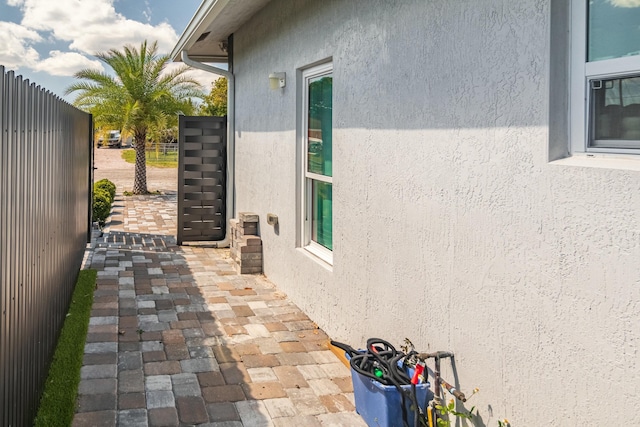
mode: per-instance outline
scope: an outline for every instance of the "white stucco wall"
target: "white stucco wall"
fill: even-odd
[[[234,35],[234,71],[236,75],[237,210],[258,212],[264,248],[264,273],[333,338],[359,347],[370,337],[381,337],[398,344],[407,336],[422,350],[450,350],[456,354],[457,377],[462,390],[482,389],[468,404],[479,409],[478,425],[497,426],[497,419],[508,418],[514,426],[640,425],[637,403],[640,399],[640,158],[621,162],[597,159],[549,163],[550,0],[402,1],[363,0],[335,1],[275,0]],[[296,126],[297,70],[331,56],[334,62],[333,204],[334,266],[327,268],[297,247]],[[283,91],[269,91],[268,73],[285,70],[288,84]],[[266,224],[267,211],[279,215],[279,231]],[[454,377],[446,368],[445,379]]]

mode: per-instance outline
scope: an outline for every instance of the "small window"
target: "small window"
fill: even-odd
[[[573,152],[603,152],[640,154],[640,3],[636,1],[616,0],[573,0],[572,5],[572,40],[571,79],[571,147]]]
[[[308,250],[328,263],[332,263],[333,239],[332,225],[333,223],[332,206],[332,140],[333,133],[332,118],[332,64],[324,64],[303,71],[303,127],[302,132],[304,160],[302,181],[303,195],[303,207],[302,211],[303,219],[303,246]]]
[[[601,80],[595,79],[591,80],[591,110],[592,124],[590,146],[595,147],[616,148],[620,147],[629,148],[640,148],[640,77],[624,77],[626,78],[605,79]]]

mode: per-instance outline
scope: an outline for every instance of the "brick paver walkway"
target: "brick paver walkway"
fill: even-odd
[[[111,223],[104,235],[93,242],[87,254],[87,265],[99,271],[86,346],[74,426],[166,426],[199,425],[223,427],[292,426],[365,426],[354,410],[350,372],[327,347],[328,337],[302,312],[261,275],[237,275],[226,250],[194,246],[176,246],[174,235],[176,203],[175,194],[156,196],[116,197]]]

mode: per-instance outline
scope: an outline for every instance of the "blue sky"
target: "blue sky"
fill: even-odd
[[[169,53],[184,30],[200,4],[202,0],[0,0],[0,64],[35,83],[72,102],[73,95],[64,97],[64,91],[74,80],[72,76],[78,70],[91,67],[105,71],[103,64],[94,57],[93,53],[106,51],[112,48],[119,49],[126,44],[140,45],[143,40],[157,40],[161,53]],[[194,71],[193,76],[209,89],[211,82],[217,77],[200,71]]]

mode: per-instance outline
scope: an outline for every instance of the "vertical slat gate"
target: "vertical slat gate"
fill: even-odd
[[[226,236],[226,208],[227,140],[226,117],[205,117],[179,116],[179,144],[178,199],[177,242],[180,246],[185,241],[223,241]]]
[[[92,143],[91,136],[91,116],[77,109],[50,93],[0,66],[0,426],[15,426],[32,425],[59,333],[65,317],[82,259],[90,229],[90,175]]]

